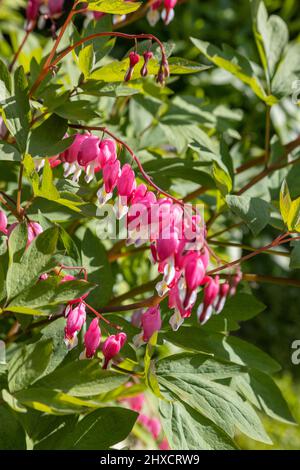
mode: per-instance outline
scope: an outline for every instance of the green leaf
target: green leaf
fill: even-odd
[[[191,161],[178,158],[157,158],[148,162],[143,165],[146,172],[155,179],[156,183],[163,187],[170,186],[173,179],[179,178],[188,180],[203,186],[211,188],[215,188],[215,184],[211,172],[211,164],[206,162]],[[170,141],[174,142],[173,134],[169,133],[170,137]],[[168,130],[170,132],[170,126],[164,126],[164,130]],[[181,132],[178,130],[177,135]],[[176,131],[174,128],[174,135]]]
[[[100,239],[88,229],[85,233],[81,244],[82,256],[82,265],[87,269],[89,281],[96,283],[98,287],[95,288],[89,297],[89,303],[94,304],[97,308],[107,304],[111,297],[113,285],[113,277],[110,264],[108,260],[106,251],[102,244]]]
[[[84,360],[76,362],[76,372],[74,375],[74,364],[73,362],[63,367],[58,369],[51,374],[40,380],[36,385],[38,387],[49,388],[63,392],[75,397],[83,397],[104,394],[122,385],[128,381],[128,376],[119,373],[103,370],[101,368],[98,360]]]
[[[94,11],[99,11],[105,13],[120,15],[127,14],[135,11],[141,7],[142,3],[123,0],[94,0],[88,2],[88,9]]]
[[[8,367],[8,379],[9,389],[11,393],[14,393],[24,389],[39,379],[49,362],[52,351],[52,339],[45,339],[32,344],[19,348],[10,361]]]
[[[25,153],[27,145],[27,139],[29,134],[31,115],[28,94],[28,86],[26,76],[22,67],[19,67],[14,74],[14,94],[6,99],[3,105],[3,110],[5,117],[5,122],[10,132],[15,138],[19,149],[21,153]]]
[[[257,45],[266,74],[268,80],[271,80],[275,73],[277,66],[281,59],[285,48],[288,44],[289,34],[288,28],[285,22],[278,15],[272,15],[268,18],[268,13],[263,0],[251,0],[253,19],[253,27]]]
[[[26,221],[21,223],[17,224],[11,232],[8,242],[9,260],[10,264],[18,262],[21,258],[26,248],[28,237],[28,230]]]
[[[58,154],[62,152],[71,145],[74,139],[73,137],[68,138],[64,138],[68,128],[66,120],[57,115],[53,114],[39,126],[33,129],[30,134],[29,139],[28,153],[33,157],[50,157]]]
[[[75,100],[66,102],[62,105],[55,108],[55,113],[64,119],[73,121],[75,120],[84,121],[88,121],[94,118],[99,118],[98,114],[94,111],[91,106],[91,102],[87,100]]]
[[[22,157],[20,153],[16,147],[15,146],[3,141],[0,141],[0,161],[21,161]]]
[[[274,96],[267,94],[259,80],[256,76],[252,66],[246,57],[239,54],[229,47],[224,45],[223,51],[207,42],[205,42],[195,38],[191,38],[194,45],[212,62],[219,67],[224,69],[250,87],[257,96],[268,105],[276,104],[277,100]]]
[[[29,388],[15,393],[15,397],[24,405],[44,413],[47,413],[57,415],[61,415],[85,412],[91,408],[96,407],[88,402],[72,396],[52,390],[40,388]]]
[[[1,424],[0,429],[0,450],[26,450],[26,440],[25,433],[16,416],[14,412],[2,404],[0,407],[0,420]]]
[[[260,370],[267,373],[274,373],[280,370],[280,365],[268,355],[253,345],[233,336],[225,336],[221,334],[210,332],[194,327],[182,327],[176,332],[164,332],[165,339],[175,344],[188,350],[203,352],[214,355],[215,358],[231,362]]]
[[[32,185],[35,196],[50,200],[69,208],[76,212],[80,212],[79,206],[83,204],[82,200],[76,195],[67,192],[63,193],[63,197],[61,197],[60,193],[56,187],[53,182],[53,173],[50,164],[48,160],[45,161],[44,169],[43,170],[42,181],[40,181],[39,175],[35,169],[34,161],[31,156],[27,154],[24,159],[24,164],[25,172],[27,177],[30,181]]]
[[[62,429],[51,435],[49,439],[43,441],[35,447],[37,450],[41,449],[45,450],[54,448],[58,450],[101,450],[108,449],[112,446],[124,440],[130,432],[139,414],[127,409],[114,407],[107,407],[90,413],[75,425],[66,426]]]
[[[174,402],[169,402],[160,400],[159,405],[159,412],[163,428],[169,443],[172,450],[234,450],[236,447],[232,440],[220,429],[207,419],[191,407],[178,401]]]
[[[292,424],[296,424],[294,419],[291,414],[287,404],[282,395],[280,390],[271,377],[257,370],[251,370],[250,372],[233,378],[232,384],[236,389],[241,394],[251,403],[257,408],[272,418],[285,423]]]
[[[220,190],[222,195],[225,196],[232,191],[232,180],[230,176],[227,172],[223,171],[225,170],[215,163],[213,165],[213,176],[216,182],[217,186]]]
[[[299,80],[300,74],[300,65],[298,59],[300,52],[300,43],[297,42],[288,46],[284,56],[280,63],[274,76],[271,85],[273,93],[280,98],[287,97],[291,95],[293,89],[294,83],[297,85],[297,80]]]
[[[288,216],[288,220],[287,224],[290,231],[295,231],[300,232],[300,197],[293,201],[292,201],[290,209]]]
[[[63,227],[60,227],[60,238],[64,246],[67,255],[74,260],[77,265],[81,265],[81,257],[78,249],[76,244],[66,230],[63,229]]]
[[[26,308],[30,307],[30,310],[38,311],[44,307],[53,305],[64,304],[74,299],[80,298],[91,290],[94,286],[93,284],[80,280],[69,281],[61,283],[59,277],[55,276],[39,282],[33,286],[32,286],[27,289],[23,290],[21,294],[14,298],[14,300],[8,304],[7,308],[9,311],[21,313],[26,313]],[[32,313],[28,312],[30,314],[36,315],[37,313]],[[43,311],[38,313],[43,315]]]
[[[85,78],[86,79],[88,78],[93,68],[95,61],[94,49],[92,44],[91,44],[81,49],[79,53],[78,60],[79,67]]]
[[[300,267],[300,242],[298,241],[294,241],[296,242],[292,242],[291,244],[293,247],[290,258],[290,269],[299,269]]]
[[[100,80],[106,82],[123,82],[127,70],[129,65],[129,59],[127,57],[121,61],[116,61],[108,64],[94,71],[90,76],[90,80]],[[208,69],[210,67],[185,59],[173,57],[169,59],[170,73],[175,75],[184,74],[197,73]],[[158,73],[160,66],[160,62],[154,58],[148,62],[148,75],[155,75]],[[133,73],[132,80],[136,80],[141,79],[141,66],[139,63],[135,68]]]
[[[244,368],[244,367],[233,363],[223,362],[213,359],[209,354],[185,352],[165,357],[156,363],[156,373],[160,376],[168,376],[174,374],[184,380],[188,380],[191,376],[199,375],[208,380],[220,380],[240,375]]]
[[[158,335],[156,331],[152,336],[148,342],[146,347],[144,359],[144,364],[145,372],[144,370],[146,384],[153,392],[156,396],[161,397],[161,395],[155,371],[154,360],[153,362],[152,357],[155,351],[156,347]]]
[[[56,226],[45,231],[35,238],[25,252],[19,262],[13,262],[10,266],[7,275],[6,285],[8,297],[11,299],[19,294],[26,288],[30,287],[37,282],[40,275],[48,271],[57,265],[53,256],[56,250],[59,231]]]
[[[291,198],[288,186],[286,180],[284,180],[281,187],[280,196],[280,210],[282,218],[285,224],[287,225],[288,223],[289,214],[291,210],[291,207],[292,203]]]
[[[51,339],[53,345],[52,352],[49,363],[42,376],[45,376],[52,373],[62,362],[68,353],[67,349],[64,342],[64,329],[66,322],[65,318],[63,317],[51,322],[41,330],[42,338],[45,339]]]
[[[11,93],[12,88],[11,83],[11,77],[9,72],[6,66],[2,60],[0,58],[0,104],[2,104],[5,100],[9,98]]]
[[[6,293],[6,289],[5,282],[7,269],[6,262],[7,259],[5,254],[1,256],[0,257],[0,301],[5,297]],[[0,310],[1,312],[1,308]]]
[[[268,224],[270,220],[270,207],[269,203],[259,198],[252,198],[248,196],[227,196],[226,199],[227,204],[233,213],[240,217],[249,227],[252,232],[254,236],[258,235]]]
[[[235,320],[239,322],[248,320],[256,316],[266,308],[264,304],[257,299],[253,294],[244,292],[239,292],[228,299],[222,311],[222,316]]]
[[[237,429],[248,436],[256,440],[267,443],[271,442],[253,408],[246,402],[242,400],[238,394],[227,386],[214,381],[209,375],[195,374],[186,374],[182,375],[182,368],[177,371],[175,367],[171,372],[166,375],[157,374],[158,381],[167,392],[163,392],[168,400],[171,396],[174,400],[180,400],[210,420],[232,438],[233,438]]]

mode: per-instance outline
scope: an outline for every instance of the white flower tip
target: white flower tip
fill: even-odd
[[[145,344],[144,340],[143,339],[143,334],[142,332],[134,336],[132,341],[135,347],[138,348],[144,344]]]
[[[183,323],[184,321],[184,317],[183,319],[178,311],[175,311],[175,312],[171,317],[169,321],[170,326],[172,327],[173,331],[177,331]]]

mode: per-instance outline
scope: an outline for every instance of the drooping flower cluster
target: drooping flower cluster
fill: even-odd
[[[155,26],[161,17],[165,24],[167,25],[174,19],[175,13],[174,9],[177,3],[177,0],[156,0],[150,7],[148,11],[147,16],[148,21],[151,26]]]
[[[127,339],[126,333],[121,332],[115,335],[109,335],[101,347],[101,331],[98,318],[96,316],[91,322],[84,336],[84,342],[85,350],[80,354],[80,359],[90,359],[94,357],[99,349],[101,348],[104,358],[103,369],[107,368],[109,363],[120,351],[124,345]],[[84,299],[88,296],[86,294],[80,298],[71,300],[65,310],[66,322],[64,340],[68,349],[72,349],[78,345],[78,334],[86,323],[87,316],[86,311],[86,305]],[[67,275],[62,278],[61,282],[67,282],[77,279],[73,276]]]
[[[99,206],[103,205],[112,198],[115,192],[116,200],[114,206],[116,217],[121,220],[126,215],[127,245],[134,243],[136,247],[150,241],[151,257],[163,277],[156,287],[158,295],[163,298],[168,295],[169,307],[175,311],[169,321],[174,331],[183,323],[184,319],[190,316],[195,305],[200,287],[203,291],[203,300],[197,308],[198,319],[201,324],[207,323],[213,313],[218,314],[222,311],[228,296],[234,294],[234,284],[240,281],[235,277],[228,281],[221,282],[218,276],[214,277],[207,275],[210,258],[210,253],[206,240],[206,231],[203,218],[196,212],[167,197],[159,198],[144,184],[138,184],[132,166],[126,162],[122,168],[117,155],[117,145],[113,139],[101,139],[91,134],[76,134],[73,144],[58,157],[63,163],[66,177],[72,175],[76,182],[83,171],[87,182],[91,181],[97,172],[102,172],[103,186],[97,191]],[[147,342],[155,331],[159,331],[161,324],[159,307],[152,307],[140,316],[140,325],[143,331],[136,339],[136,344]]]

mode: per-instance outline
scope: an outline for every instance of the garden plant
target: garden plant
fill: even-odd
[[[121,449],[224,450],[239,449],[245,439],[272,447],[272,438],[264,427],[265,417],[293,428],[297,425],[274,377],[283,365],[252,341],[245,340],[238,330],[257,316],[266,316],[266,307],[254,290],[261,285],[273,285],[283,293],[289,286],[300,287],[295,269],[300,268],[300,128],[299,124],[300,56],[299,24],[292,27],[278,13],[279,4],[297,6],[297,2],[244,1],[243,27],[253,30],[243,44],[221,44],[231,35],[211,31],[196,21],[187,32],[184,13],[204,8],[209,18],[209,2],[192,0],[68,0],[0,0],[0,415],[0,449],[70,450]],[[253,262],[261,257],[286,268],[284,275],[270,269],[267,273]],[[238,2],[227,1],[227,10],[214,1],[223,21]],[[267,321],[273,322],[270,310]]]

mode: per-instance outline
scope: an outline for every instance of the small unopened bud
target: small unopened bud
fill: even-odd
[[[168,62],[166,58],[164,58],[162,62],[162,66],[164,71],[164,76],[165,78],[169,78],[170,74],[170,70]]]
[[[165,80],[164,70],[162,66],[161,65],[157,75],[156,80],[156,82],[162,85],[164,84]]]
[[[39,13],[40,1],[38,0],[29,0],[27,5],[26,12],[26,17],[28,22],[33,21],[35,21],[37,18]]]
[[[144,63],[142,68],[141,71],[141,75],[142,77],[146,77],[148,74],[148,63],[153,57],[153,53],[150,51],[145,51],[143,55],[144,59]]]
[[[128,70],[127,71],[124,78],[124,81],[127,82],[131,80],[133,74],[134,68],[140,60],[140,58],[139,54],[133,51],[129,54],[129,61],[130,61]]]

